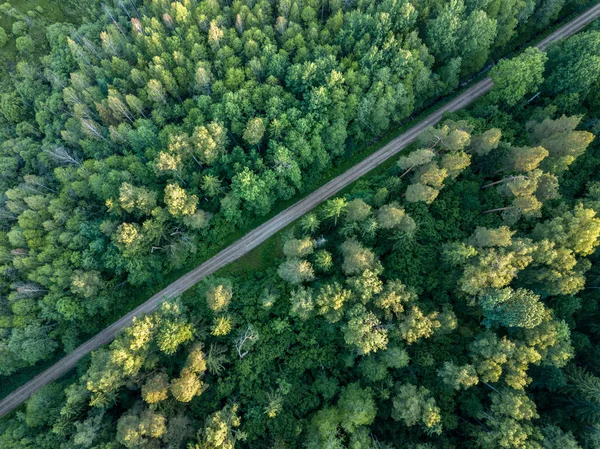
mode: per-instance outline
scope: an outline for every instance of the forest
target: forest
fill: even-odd
[[[344,163],[493,63],[494,90],[466,110],[448,115],[392,163],[366,176],[257,249],[259,258],[226,268],[151,315],[140,317],[110,345],[92,353],[72,374],[36,392],[24,407],[0,421],[0,448],[73,449],[163,448],[449,449],[600,449],[599,301],[600,178],[600,26],[596,25],[543,51],[517,47],[586,3],[566,0],[285,0],[119,1],[105,3],[70,0],[53,16],[46,1],[28,11],[17,3],[1,5],[0,182],[0,383],[60,356],[134,306],[138,294],[158,290],[176,273],[188,270],[293,198],[311,191]]]

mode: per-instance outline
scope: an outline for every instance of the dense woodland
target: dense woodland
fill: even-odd
[[[494,90],[468,110],[449,116],[388,168],[370,175],[302,219],[277,239],[277,252],[263,265],[212,277],[150,316],[143,317],[109,346],[93,353],[72,375],[37,392],[22,409],[0,422],[0,448],[151,448],[230,449],[235,448],[600,449],[599,264],[596,248],[600,243],[600,114],[600,32],[592,28],[542,52],[530,48],[493,66]],[[102,327],[115,311],[130,310],[137,290],[161,287],[170,274],[210,255],[252,218],[265,216],[284,200],[311,189],[337,165],[479,71],[490,61],[583,2],[559,0],[397,1],[157,1],[92,4],[71,1],[81,23],[49,20],[43,10],[21,11],[17,5],[3,4],[6,59],[0,84],[0,374],[7,376],[73,349],[86,334]]]

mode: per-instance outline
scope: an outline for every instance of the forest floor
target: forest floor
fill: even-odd
[[[367,157],[307,196],[276,215],[188,273],[178,279],[87,341],[44,371],[0,401],[0,416],[5,415],[22,403],[33,393],[48,383],[56,380],[76,365],[78,361],[94,350],[109,342],[126,327],[130,325],[135,316],[151,313],[166,299],[174,297],[186,291],[211,274],[246,255],[251,254],[251,259],[244,259],[247,268],[256,269],[263,259],[267,260],[273,257],[278,246],[277,233],[314,208],[394,156],[414,142],[421,132],[439,122],[445,112],[453,112],[463,108],[489,91],[494,86],[490,78],[485,78],[467,89],[429,115],[424,119]],[[596,4],[542,40],[537,46],[542,47],[576,33],[600,16],[600,4]],[[269,239],[267,247],[262,249],[258,246]]]

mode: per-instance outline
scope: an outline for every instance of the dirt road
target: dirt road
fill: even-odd
[[[428,127],[436,124],[445,112],[456,111],[466,106],[489,91],[493,84],[490,78],[486,78],[471,87],[416,125],[356,165],[235,242],[210,259],[157,293],[144,303],[93,337],[27,383],[10,394],[0,402],[0,418],[21,404],[35,392],[50,382],[56,380],[76,365],[79,360],[94,350],[112,341],[118,333],[131,324],[133,317],[153,312],[166,299],[174,297],[192,287],[202,279],[249,252],[277,232],[408,146]],[[551,43],[572,35],[600,16],[600,4],[597,4],[557,30],[540,42],[537,46],[542,49]]]

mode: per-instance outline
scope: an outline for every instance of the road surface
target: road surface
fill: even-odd
[[[5,415],[28,399],[32,394],[47,384],[57,379],[74,367],[79,360],[94,350],[112,341],[118,333],[131,324],[134,317],[153,312],[166,299],[174,297],[191,288],[204,278],[249,252],[270,237],[309,211],[405,148],[417,138],[422,131],[439,122],[444,113],[460,110],[489,91],[493,84],[491,78],[485,78],[468,89],[382,148],[329,182],[303,199],[291,206],[229,246],[210,259],[177,280],[153,296],[148,300],[106,328],[50,367],[0,401],[0,417]],[[557,30],[539,43],[537,47],[543,49],[551,43],[572,35],[600,16],[600,4],[597,4]]]

